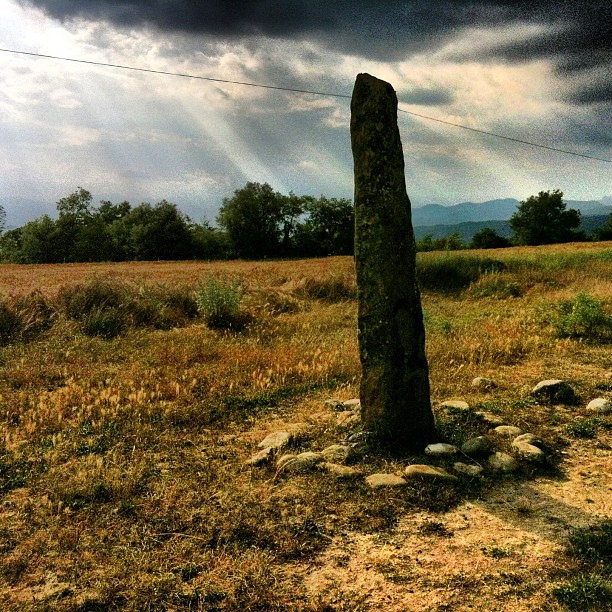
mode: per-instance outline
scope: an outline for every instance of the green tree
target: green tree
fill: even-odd
[[[473,249],[481,249],[504,248],[510,246],[510,241],[506,238],[501,236],[491,228],[485,227],[474,234],[471,241],[470,247]]]
[[[135,208],[126,216],[122,219],[129,233],[129,252],[136,260],[177,260],[190,258],[193,252],[192,237],[190,230],[190,221],[187,216],[178,210],[175,204],[163,200],[154,206],[144,203]]]
[[[226,230],[233,249],[238,256],[248,258],[273,257],[278,255],[280,250],[282,231],[282,224],[284,217],[285,196],[277,192],[268,184],[250,182],[244,187],[235,191],[233,197],[224,199],[217,218],[217,222],[220,227]]]
[[[594,235],[594,239],[600,241],[605,241],[612,240],[612,213],[611,213],[605,223],[596,231]]]
[[[584,234],[574,231],[580,224],[580,211],[573,209],[566,210],[566,205],[563,199],[563,194],[559,189],[552,191],[541,192],[536,196],[531,196],[520,203],[510,220],[510,224],[514,232],[513,241],[519,245],[535,245],[561,243],[584,239]]]
[[[313,256],[336,255],[353,255],[354,241],[354,207],[351,200],[345,199],[327,198],[322,196],[318,198],[305,198],[304,210],[308,215],[305,221],[299,225],[296,239],[299,254]]]
[[[92,194],[81,187],[77,187],[77,190],[68,196],[58,200],[56,207],[60,217],[73,217],[78,223],[83,223],[86,218],[90,216],[92,212],[91,208]]]

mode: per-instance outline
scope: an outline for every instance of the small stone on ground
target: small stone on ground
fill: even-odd
[[[503,452],[497,452],[489,457],[488,462],[491,468],[495,471],[506,473],[512,473],[518,470],[519,465],[515,458]]]
[[[284,431],[277,431],[271,433],[262,440],[258,445],[259,448],[271,448],[276,450],[281,448],[287,445],[291,438],[291,434],[289,432],[282,430]]]
[[[477,436],[479,437],[472,438],[466,441],[461,447],[461,452],[469,456],[473,457],[486,456],[490,455],[493,450],[492,442],[487,438],[483,436]]]
[[[416,464],[407,466],[404,472],[404,477],[411,480],[457,480],[457,477],[451,474],[442,468],[437,467],[424,464]]]
[[[497,385],[492,379],[480,376],[473,379],[471,385],[476,388],[483,390],[490,390],[496,387]]]
[[[441,403],[440,406],[446,408],[452,408],[460,410],[469,410],[469,405],[467,402],[460,400],[448,400]]]
[[[523,441],[515,442],[512,443],[512,448],[516,451],[521,459],[531,463],[543,463],[546,457],[544,452],[538,447]]]
[[[320,464],[321,468],[333,476],[339,479],[349,479],[361,477],[363,474],[358,470],[349,466],[347,466],[329,462],[324,462]]]
[[[521,429],[517,427],[513,426],[506,425],[502,425],[494,428],[492,432],[498,435],[511,437],[513,436],[515,437],[523,433]]]
[[[349,445],[334,444],[321,451],[321,454],[325,460],[332,463],[341,464],[346,463],[353,452],[353,450]]]
[[[248,465],[255,467],[267,462],[271,459],[274,450],[270,447],[268,447],[263,449],[254,455],[245,462]]]
[[[424,453],[433,456],[447,456],[456,454],[458,452],[458,448],[452,444],[442,443],[437,443],[433,444],[430,444],[426,447]]]
[[[466,475],[475,477],[480,475],[483,472],[483,468],[481,466],[477,465],[466,464],[462,462],[457,462],[453,464],[453,469],[458,472]]]
[[[576,395],[572,387],[566,381],[555,379],[540,381],[533,389],[531,393],[534,397],[545,401],[569,404],[575,403],[576,399]]]
[[[587,410],[595,412],[601,414],[607,414],[612,412],[612,400],[604,398],[596,398],[589,402],[587,406]]]
[[[408,484],[405,479],[394,474],[386,473],[377,473],[366,477],[366,481],[369,486],[373,488],[392,487],[404,486]]]

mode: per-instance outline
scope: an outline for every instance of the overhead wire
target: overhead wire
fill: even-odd
[[[0,52],[82,64],[114,68],[166,76],[170,76],[193,79],[226,84],[231,84],[273,90],[336,98],[351,99],[352,95],[333,92],[329,92],[279,86],[251,82],[217,78],[187,73],[160,70],[103,62],[66,57],[4,48],[0,48]],[[403,109],[399,107],[397,111],[413,116],[430,121],[436,122],[512,142],[574,156],[608,163],[612,163],[609,159],[559,148],[480,129]]]

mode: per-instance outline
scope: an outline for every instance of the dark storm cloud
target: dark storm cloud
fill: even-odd
[[[283,38],[311,38],[342,52],[380,60],[397,60],[415,52],[434,51],[463,29],[481,26],[500,26],[518,24],[536,24],[544,27],[542,32],[530,39],[490,46],[485,56],[513,62],[542,58],[551,59],[560,73],[575,72],[609,63],[612,46],[612,3],[608,0],[412,0],[308,0],[208,0],[199,2],[191,0],[21,0],[26,4],[38,6],[54,17],[65,20],[75,17],[109,21],[119,26],[149,25],[167,31],[202,33],[223,37],[241,37],[259,35]],[[576,93],[574,101],[582,104],[582,97]]]

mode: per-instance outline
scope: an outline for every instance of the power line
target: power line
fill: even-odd
[[[301,93],[320,96],[350,99],[351,95],[338,93],[292,88],[256,83],[216,78],[177,72],[157,70],[117,64],[72,58],[10,49],[0,48],[0,52],[76,63],[134,71],[167,76],[172,76],[228,84],[232,84],[295,93]],[[604,162],[612,164],[612,160],[562,149],[479,129],[437,118],[398,108],[400,112],[427,120],[432,121],[513,142],[570,155]]]
[[[605,162],[612,163],[612,160],[575,152],[528,141],[491,132],[471,127],[424,115],[398,108],[399,111],[408,114],[429,120],[460,128],[481,134],[492,136],[502,139],[531,146],[571,155]]]

